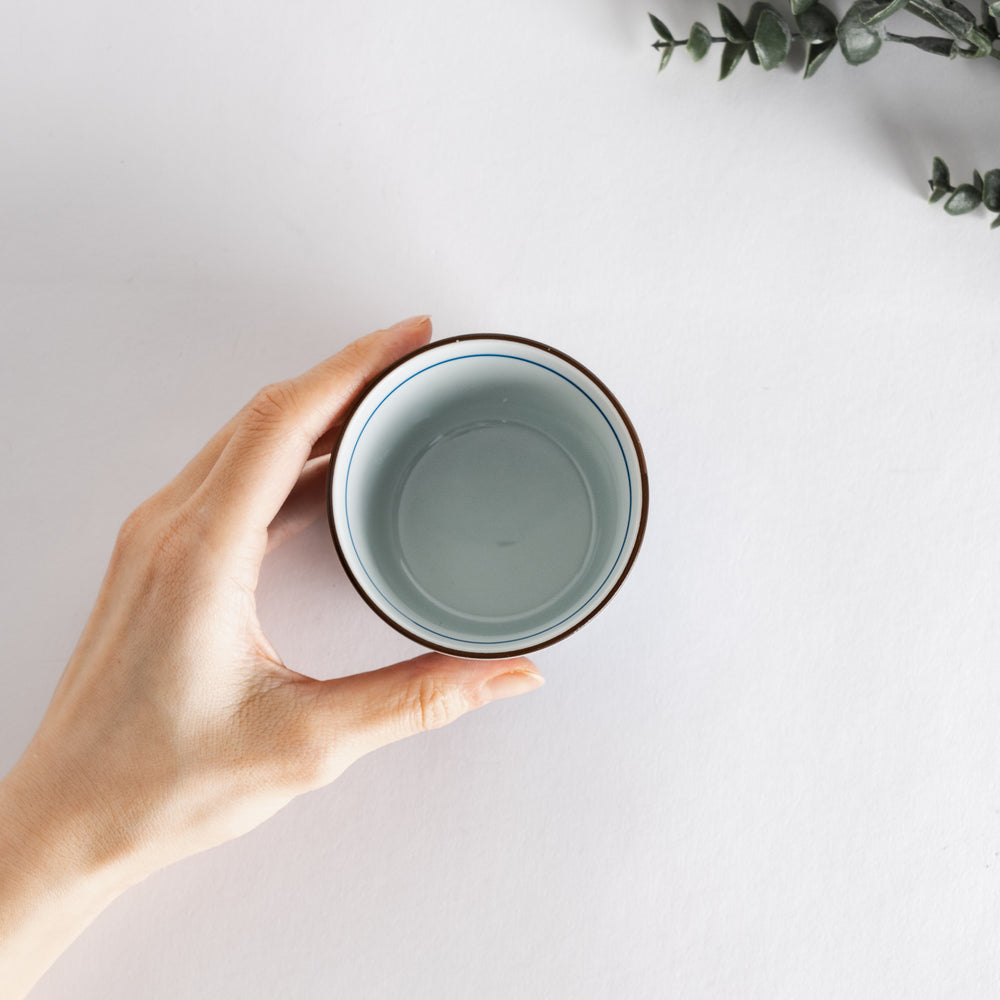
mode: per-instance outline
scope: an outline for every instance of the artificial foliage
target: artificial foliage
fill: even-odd
[[[724,4],[717,4],[722,35],[717,37],[702,22],[695,22],[686,38],[677,39],[662,20],[653,14],[648,15],[659,38],[652,46],[660,52],[660,71],[667,66],[675,50],[683,46],[696,62],[704,58],[714,44],[721,44],[720,79],[728,78],[745,54],[750,62],[770,71],[783,63],[797,41],[806,45],[804,77],[812,77],[837,46],[848,63],[857,66],[875,57],[885,42],[905,44],[926,52],[950,58],[1000,58],[1000,49],[995,45],[1000,35],[1000,0],[981,0],[979,19],[959,0],[862,0],[851,5],[842,18],[818,0],[789,0],[789,16],[767,2],[754,3],[744,23]],[[937,28],[939,34],[919,36],[905,35],[888,30],[891,17],[905,10]]]
[[[930,202],[934,203],[944,199],[944,210],[952,215],[961,215],[973,211],[982,204],[991,212],[1000,213],[1000,169],[990,169],[983,175],[974,170],[972,182],[952,185],[948,165],[940,158],[935,156],[932,166],[932,176],[928,182],[931,189]],[[1000,228],[1000,214],[996,214],[990,229]]]
[[[1000,58],[1000,0],[981,0],[978,17],[960,0],[861,0],[852,4],[841,18],[819,0],[788,0],[789,13],[784,13],[768,2],[755,2],[743,22],[724,3],[717,4],[722,35],[715,35],[704,23],[694,22],[686,38],[676,38],[659,16],[648,14],[658,39],[652,45],[660,54],[659,71],[664,70],[676,50],[683,47],[695,62],[704,59],[715,45],[721,45],[719,80],[728,78],[746,55],[748,62],[770,71],[783,64],[796,45],[805,46],[804,77],[811,78],[837,47],[848,64],[858,66],[876,57],[886,42],[906,45],[924,52],[953,59]],[[983,203],[991,212],[1000,212],[1000,170],[990,170],[984,175],[974,172],[973,182],[952,186],[947,165],[939,158],[935,158],[930,182],[932,203],[947,197],[943,207],[952,216],[968,213]],[[893,15],[906,11],[936,28],[936,34],[916,36],[890,31]],[[996,216],[990,228],[1000,228],[1000,215]]]

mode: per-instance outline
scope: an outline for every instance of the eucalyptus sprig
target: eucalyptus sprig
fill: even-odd
[[[727,78],[746,54],[750,62],[770,71],[783,63],[797,40],[807,45],[804,78],[812,77],[837,45],[849,65],[860,65],[877,56],[885,41],[906,44],[928,53],[950,57],[1000,59],[1000,0],[981,0],[980,22],[960,0],[863,0],[853,3],[841,19],[819,0],[789,0],[791,21],[771,3],[754,2],[745,24],[723,3],[718,4],[722,35],[716,37],[702,22],[695,22],[686,39],[677,39],[659,17],[648,14],[658,38],[653,47],[661,53],[659,70],[664,70],[676,48],[683,46],[696,62],[704,58],[714,44],[723,44],[719,80]],[[892,15],[904,10],[911,12],[943,33],[929,36],[910,36],[889,32],[887,24]]]
[[[931,189],[930,202],[934,203],[946,197],[943,208],[951,215],[961,215],[972,211],[982,204],[991,212],[1000,213],[1000,169],[991,169],[983,175],[974,170],[972,183],[964,183],[957,186],[951,185],[949,166],[939,157],[935,157],[932,166],[932,177],[928,182]],[[996,214],[990,229],[1000,228],[1000,214]]]

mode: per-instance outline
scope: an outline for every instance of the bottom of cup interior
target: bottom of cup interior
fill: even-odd
[[[377,403],[353,451],[347,480],[345,508],[349,540],[363,585],[385,615],[417,639],[467,655],[496,655],[550,641],[587,614],[620,563],[635,507],[623,446],[590,388],[514,356],[505,363],[429,371],[423,377],[435,385],[403,384]]]

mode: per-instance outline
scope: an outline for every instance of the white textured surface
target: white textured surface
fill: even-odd
[[[922,202],[931,155],[945,155],[957,176],[1000,165],[998,67],[893,50],[855,71],[835,56],[812,82],[742,66],[727,84],[681,54],[658,79],[644,4],[628,0],[480,3],[181,2],[156,6],[43,0],[9,10],[0,39],[0,441],[4,465],[0,769],[12,764],[35,726],[85,620],[119,523],[262,383],[297,372],[366,330],[428,310],[440,336],[487,329],[547,340],[580,358],[616,391],[640,430],[650,467],[652,507],[644,551],[619,597],[578,636],[537,656],[548,686],[371,756],[241,840],[165,870],[119,900],[67,953],[36,990],[39,1000],[218,998],[841,998],[983,997],[1000,989],[1000,502],[1000,362],[996,297],[1000,240],[982,216],[953,220]],[[289,665],[321,676],[367,668],[412,652],[349,591],[322,523],[268,560],[259,603],[271,636]],[[685,0],[655,6],[678,29],[715,11]]]

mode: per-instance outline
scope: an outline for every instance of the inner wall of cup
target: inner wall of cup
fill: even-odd
[[[490,643],[530,639],[572,617],[596,595],[619,557],[628,524],[629,495],[620,443],[587,390],[542,366],[518,358],[460,358],[427,368],[378,402],[354,448],[347,480],[347,512],[351,539],[369,581],[400,618],[448,641]]]

